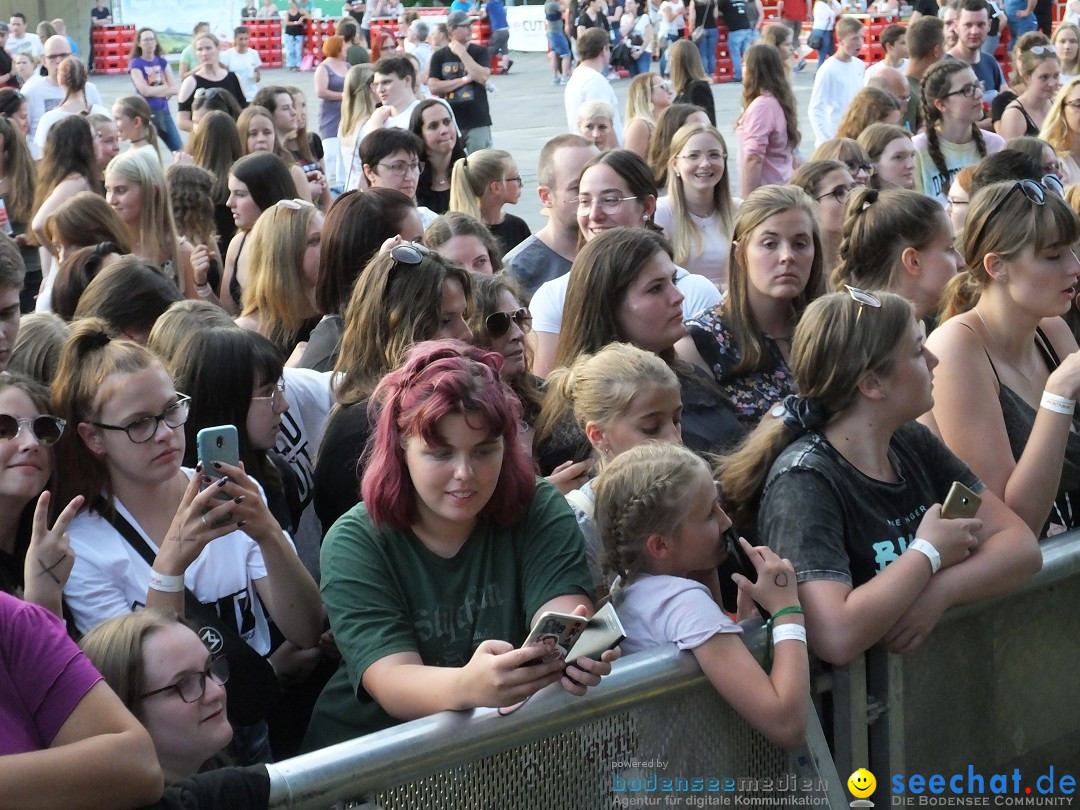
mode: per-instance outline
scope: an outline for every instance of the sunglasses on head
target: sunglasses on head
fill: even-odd
[[[423,245],[413,242],[406,242],[393,247],[390,251],[390,255],[396,264],[403,264],[411,266],[419,265],[423,261],[424,257],[431,255],[431,251]]]
[[[47,447],[55,445],[62,435],[67,421],[51,415],[43,415],[35,418],[17,417],[7,414],[0,414],[0,440],[12,440],[18,438],[25,426],[30,429],[32,433],[40,444]]]
[[[1046,193],[1050,192],[1060,198],[1064,198],[1064,187],[1060,180],[1053,174],[1046,174],[1040,182],[1028,179],[1017,180],[1014,184],[985,218],[974,243],[979,245],[989,224],[1000,211],[1016,191],[1020,191],[1029,202],[1042,207],[1046,201]]]
[[[522,331],[531,331],[532,316],[528,308],[523,308],[510,312],[498,311],[486,316],[485,325],[490,337],[495,338],[501,337],[507,333],[512,322],[517,324]]]

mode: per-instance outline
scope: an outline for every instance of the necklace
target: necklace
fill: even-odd
[[[442,178],[433,178],[432,183],[432,187],[440,187],[448,185],[448,179]]]
[[[993,346],[997,351],[1002,360],[1021,376],[1028,381],[1029,384],[1033,382],[1032,377],[1037,371],[1037,367],[1032,369],[1030,373],[1025,373],[1014,363],[1007,356],[989,328],[984,318],[978,308],[974,306],[973,310],[981,323],[984,330],[990,339]]]

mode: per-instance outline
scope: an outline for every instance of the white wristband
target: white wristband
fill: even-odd
[[[1076,401],[1044,391],[1040,403],[1041,407],[1052,412],[1071,416],[1075,412]]]
[[[931,565],[932,573],[937,573],[941,565],[941,558],[939,553],[935,547],[927,540],[920,538],[916,538],[908,544],[908,550],[913,550],[919,552],[927,557]]]
[[[806,626],[794,623],[786,623],[781,625],[774,625],[772,632],[772,639],[774,646],[782,641],[791,640],[799,641],[805,644],[807,643]]]
[[[195,290],[198,296],[203,299],[208,299],[213,293],[213,288],[207,283],[195,286]]]
[[[149,587],[154,590],[166,593],[179,593],[185,590],[184,575],[165,575],[151,569],[149,576]]]

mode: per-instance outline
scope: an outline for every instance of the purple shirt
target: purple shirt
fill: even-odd
[[[42,607],[24,602],[0,591],[0,756],[46,749],[82,699],[101,676],[67,634],[64,623]]]
[[[148,61],[139,56],[129,62],[129,73],[134,70],[139,70],[142,74],[144,79],[149,86],[162,86],[165,82],[165,72],[168,62],[162,57],[156,57],[152,60]],[[152,110],[168,109],[168,99],[164,97],[157,97],[143,96]]]

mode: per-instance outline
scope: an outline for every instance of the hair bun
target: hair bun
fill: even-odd
[[[111,340],[110,336],[103,330],[99,330],[88,338],[88,347],[91,349],[97,349],[106,346]]]

